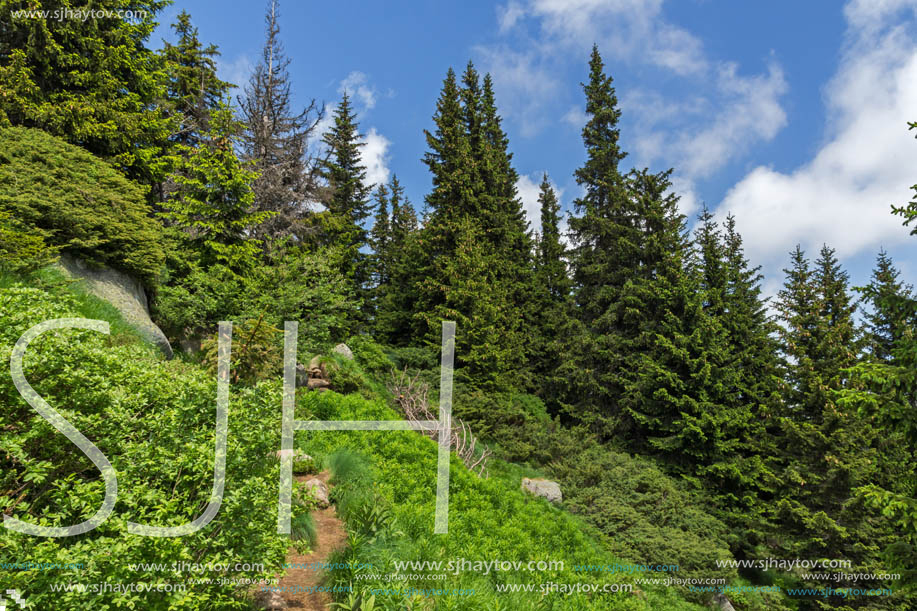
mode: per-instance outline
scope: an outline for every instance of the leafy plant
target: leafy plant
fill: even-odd
[[[280,344],[281,331],[265,323],[263,313],[259,318],[246,320],[233,329],[233,342],[231,358],[231,380],[234,384],[239,381],[251,384],[278,373],[282,366],[282,355]],[[219,342],[217,336],[202,342],[202,362],[213,372],[217,371]]]
[[[314,459],[310,457],[295,456],[293,462],[292,470],[294,474],[300,475],[303,474],[313,474],[318,472],[318,470]]]

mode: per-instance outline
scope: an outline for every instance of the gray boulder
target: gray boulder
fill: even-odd
[[[553,503],[557,503],[562,501],[562,495],[559,483],[543,479],[537,479],[523,478],[521,485],[522,489],[536,496],[544,498]]]
[[[301,387],[306,385],[309,378],[309,372],[307,368],[299,362],[296,366],[296,370],[295,383],[297,387]]]
[[[354,356],[350,348],[344,343],[340,343],[333,348],[332,353],[338,354],[342,356],[348,360],[353,360]]]
[[[328,493],[328,488],[326,484],[317,478],[312,478],[304,483],[305,491],[308,493],[317,501],[320,508],[327,508],[330,504]]]
[[[726,596],[722,593],[716,593],[712,599],[712,603],[721,611],[735,611],[733,606]]]
[[[283,596],[277,591],[273,590],[260,590],[254,595],[255,602],[259,608],[269,611],[279,610],[288,608]]]
[[[125,321],[138,330],[142,336],[159,348],[168,359],[174,355],[171,346],[163,331],[150,320],[148,300],[143,286],[138,280],[121,272],[106,267],[96,268],[89,266],[79,259],[62,253],[58,266],[64,274],[72,279],[84,280],[87,290],[97,297],[111,303],[121,314]]]

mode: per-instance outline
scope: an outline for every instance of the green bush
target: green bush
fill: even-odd
[[[239,321],[264,316],[265,323],[282,330],[286,321],[299,322],[299,362],[308,362],[307,355],[324,351],[340,341],[350,315],[357,306],[351,291],[338,272],[330,268],[322,252],[310,253],[290,247],[267,256],[260,267],[245,274],[238,273],[224,265],[201,266],[199,262],[179,256],[170,256],[163,285],[159,288],[153,303],[153,317],[170,339],[176,339],[189,335],[199,338],[211,332],[221,320]],[[179,249],[180,238],[174,238]],[[282,337],[277,345],[282,347]]]
[[[190,584],[182,574],[172,571],[140,573],[130,570],[130,564],[186,562],[264,562],[266,571],[244,571],[207,576],[262,579],[279,572],[289,540],[276,533],[278,462],[268,457],[280,446],[280,383],[231,388],[225,490],[222,505],[215,519],[197,533],[171,539],[128,535],[127,521],[159,526],[180,525],[196,518],[209,500],[213,475],[216,378],[203,369],[177,360],[163,361],[147,344],[84,330],[63,330],[44,334],[32,342],[24,361],[25,376],[41,396],[103,451],[118,474],[118,501],[111,517],[96,529],[78,537],[39,538],[0,528],[2,559],[38,563],[83,563],[82,569],[36,571],[18,570],[0,572],[0,582],[23,593],[34,609],[89,609],[214,610],[251,608],[243,592],[228,583]],[[0,376],[0,445],[3,449],[0,486],[0,511],[28,522],[54,526],[75,524],[93,515],[102,502],[104,486],[94,465],[20,397],[7,370]],[[13,344],[27,328],[46,320],[82,315],[78,298],[6,281],[0,296],[0,359],[8,364]],[[107,583],[187,584],[186,592],[52,592],[50,585],[68,583]]]
[[[148,285],[156,284],[163,265],[162,232],[159,224],[149,217],[145,189],[122,176],[116,169],[82,149],[37,129],[11,127],[0,129],[0,138],[4,145],[0,153],[0,208],[11,213],[25,228],[44,236],[47,243],[92,263],[108,265],[138,277]]]
[[[263,316],[256,319],[248,319],[235,326],[233,330],[231,358],[231,381],[252,384],[280,374],[282,370],[283,358],[281,347],[282,343],[282,331],[266,323]],[[217,372],[219,344],[218,337],[214,336],[202,342],[202,362],[212,374]]]
[[[312,457],[295,456],[293,462],[292,470],[294,474],[300,475],[307,474],[315,474],[318,470],[315,462]]]
[[[11,217],[10,213],[0,208],[0,271],[26,273],[34,271],[54,261],[57,253],[56,249],[46,244],[45,235],[34,229],[30,230]]]
[[[356,335],[349,338],[346,343],[351,349],[358,365],[366,372],[376,377],[382,377],[387,376],[394,364],[386,352],[384,347],[376,342],[371,338],[365,335]]]

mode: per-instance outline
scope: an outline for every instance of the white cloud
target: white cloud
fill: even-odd
[[[246,85],[254,69],[254,65],[247,55],[241,55],[232,60],[227,60],[221,56],[216,57],[217,73],[220,79],[234,84],[236,88],[233,93],[240,94]]]
[[[876,251],[880,244],[891,245],[907,238],[907,233],[890,213],[890,205],[908,201],[911,184],[915,183],[914,160],[917,155],[917,144],[907,129],[907,121],[917,117],[917,45],[906,29],[889,19],[904,3],[887,1],[878,3],[853,2],[844,10],[848,21],[847,38],[838,71],[825,90],[829,127],[825,143],[809,162],[786,174],[765,166],[755,167],[729,191],[718,209],[718,217],[733,211],[750,257],[775,270],[785,266],[788,252],[798,243],[813,255],[824,242],[835,248],[842,259],[866,251]]]
[[[543,33],[550,37],[550,41],[582,52],[590,47],[593,41],[598,42],[609,58],[642,61],[670,70],[680,75],[697,74],[705,71],[708,64],[701,41],[691,33],[662,19],[662,0],[530,0],[525,13],[541,19]]]
[[[366,184],[370,185],[384,183],[388,181],[390,173],[388,165],[389,159],[389,150],[391,142],[377,131],[376,128],[371,128],[364,138],[365,145],[361,149],[361,160],[367,169]]]
[[[525,10],[523,6],[514,0],[512,0],[505,6],[497,6],[498,21],[502,33],[512,28],[520,18],[524,16]]]
[[[562,121],[578,129],[582,129],[588,119],[584,109],[580,106],[572,106],[562,117]]]
[[[544,109],[555,97],[560,87],[560,82],[543,64],[535,52],[519,52],[504,46],[498,47],[476,47],[477,53],[483,57],[484,63],[494,80],[495,93],[501,112],[518,119],[523,137],[533,136],[543,127],[549,123]]]
[[[367,75],[359,71],[352,71],[341,83],[337,93],[343,94],[346,91],[361,107],[361,112],[365,112],[374,108],[376,101],[376,92],[375,88],[369,85]]]
[[[675,144],[674,157],[670,159],[680,171],[692,178],[706,177],[722,167],[736,155],[746,152],[753,143],[770,141],[787,124],[786,115],[778,100],[788,90],[781,68],[775,63],[770,64],[767,75],[744,77],[737,74],[737,67],[733,62],[718,66],[717,86],[722,112],[712,114],[712,121],[681,133]]]
[[[607,65],[652,66],[684,83],[676,98],[650,89],[629,89],[620,93],[621,105],[635,144],[628,144],[634,151],[636,165],[675,166],[687,182],[707,177],[759,142],[771,140],[787,122],[780,100],[788,89],[781,68],[773,58],[761,74],[743,74],[736,63],[709,58],[699,37],[665,19],[662,0],[526,0],[511,0],[498,11],[501,32],[512,30],[523,38],[523,51],[499,45],[477,49],[495,80],[502,109],[520,124],[523,137],[533,136],[559,114],[551,106],[562,86],[556,75],[563,72],[562,60],[584,61],[593,42],[597,43]],[[579,105],[560,115],[562,121],[579,130],[587,118]],[[540,28],[539,36],[526,38],[526,28],[518,26],[522,17],[530,17]]]

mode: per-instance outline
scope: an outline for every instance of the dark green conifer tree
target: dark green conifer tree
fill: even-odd
[[[888,253],[883,250],[878,253],[875,269],[873,269],[870,283],[865,287],[857,289],[862,295],[862,301],[871,307],[864,314],[866,341],[866,348],[870,356],[879,362],[892,363],[895,348],[912,337],[917,326],[917,319],[910,305],[914,298],[913,289],[899,280],[899,272]]]
[[[416,266],[424,257],[422,246],[419,242],[418,222],[412,204],[404,197],[404,190],[397,177],[393,175],[389,185],[391,213],[390,222],[390,237],[387,244],[385,271],[387,278],[386,283],[380,286],[381,291],[375,326],[378,334],[385,342],[398,346],[406,346],[417,342],[412,333],[413,326],[412,314],[414,310],[414,301],[417,293],[414,283],[417,279]]]
[[[329,151],[329,157],[324,164],[324,174],[329,186],[329,196],[326,203],[328,213],[323,224],[324,233],[323,240],[340,251],[339,265],[341,273],[353,283],[355,293],[368,303],[369,299],[370,265],[363,249],[367,244],[367,232],[362,225],[371,213],[369,196],[371,185],[366,185],[366,169],[361,160],[361,147],[364,145],[348,95],[345,91],[334,113],[334,123],[323,139]]]
[[[417,267],[417,298],[413,309],[416,332],[430,343],[438,343],[440,323],[444,316],[457,316],[467,323],[464,338],[459,334],[457,357],[466,377],[479,386],[493,384],[498,377],[506,385],[520,387],[526,360],[522,331],[532,309],[528,302],[532,292],[531,241],[521,204],[515,189],[516,173],[512,170],[506,137],[502,130],[488,78],[483,89],[473,65],[469,63],[459,88],[453,70],[449,70],[437,105],[435,133],[426,132],[429,150],[423,158],[433,176],[433,190],[426,198],[429,213],[417,244],[421,258]],[[479,304],[488,315],[472,316],[471,302],[466,299],[471,287],[482,287],[491,305]],[[456,276],[460,273],[476,273],[485,267],[490,271],[475,278]],[[453,257],[455,265],[444,264]],[[472,252],[458,253],[460,247]]]
[[[169,113],[176,121],[171,138],[174,143],[190,146],[196,146],[209,128],[209,115],[227,95],[233,85],[218,78],[215,59],[220,55],[215,45],[204,46],[198,36],[198,29],[192,25],[190,14],[183,10],[172,27],[178,37],[175,44],[165,42],[162,52],[167,76],[166,93]]]
[[[560,340],[564,330],[568,324],[566,318],[569,314],[571,281],[568,274],[566,248],[561,238],[560,223],[560,207],[556,194],[545,173],[541,182],[539,195],[541,228],[536,245],[534,261],[535,299],[532,300],[535,310],[535,323],[529,327],[529,343],[533,372],[538,378],[548,382],[535,385],[535,392],[548,398],[553,390],[549,377],[557,365],[557,354],[562,344]]]
[[[626,178],[618,167],[627,154],[620,148],[618,122],[621,115],[611,77],[605,75],[602,58],[594,45],[589,64],[589,79],[583,86],[586,97],[587,122],[582,131],[587,158],[585,164],[575,172],[576,181],[586,192],[573,202],[574,214],[570,219],[571,251],[574,302],[570,327],[564,334],[566,343],[563,357],[556,373],[556,387],[566,389],[564,403],[570,415],[606,437],[613,434],[621,407],[619,401],[625,394],[624,368],[633,351],[628,343],[638,334],[638,318],[644,315],[623,299],[623,289],[632,279],[640,257],[641,234]]]
[[[168,3],[162,0],[140,0],[130,4],[131,11],[140,17],[134,21],[117,18],[92,19],[91,27],[81,19],[27,18],[14,17],[12,12],[25,8],[41,9],[42,5],[25,5],[8,1],[0,5],[0,23],[4,24],[0,44],[0,127],[11,125],[38,128],[65,139],[113,163],[133,179],[150,185],[161,179],[163,170],[154,163],[167,147],[173,123],[158,102],[164,94],[164,72],[161,58],[147,47],[148,39],[157,25],[156,17]],[[92,10],[116,12],[125,8],[123,0],[100,0],[91,4]]]

